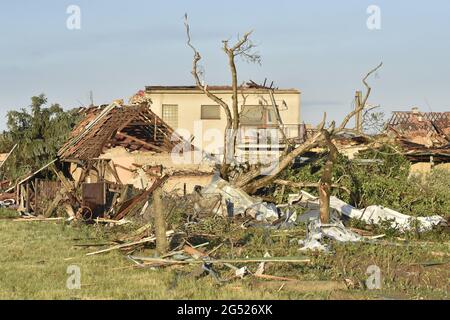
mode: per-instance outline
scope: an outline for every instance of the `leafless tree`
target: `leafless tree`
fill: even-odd
[[[235,186],[241,188],[251,194],[274,182],[282,171],[291,165],[295,158],[317,147],[322,146],[327,148],[329,153],[318,188],[321,202],[321,216],[324,220],[328,220],[329,214],[329,202],[332,185],[332,170],[338,154],[337,148],[332,141],[335,135],[353,130],[346,128],[349,121],[357,114],[365,110],[372,89],[367,82],[370,76],[382,67],[382,63],[367,73],[362,81],[366,89],[364,97],[358,107],[346,115],[337,128],[334,121],[326,128],[326,114],[324,113],[323,120],[316,128],[315,133],[304,142],[288,152],[283,152],[275,166],[261,167],[253,167],[248,171],[229,179],[229,164],[234,160],[235,152],[235,137],[240,124],[238,95],[239,91],[238,80],[235,59],[240,56],[253,62],[260,62],[261,57],[252,51],[255,47],[250,38],[252,32],[248,32],[233,45],[229,45],[229,40],[223,41],[223,50],[228,57],[228,63],[231,71],[232,95],[232,104],[231,109],[228,104],[209,90],[207,85],[202,83],[198,66],[201,56],[191,42],[190,28],[186,17],[185,25],[187,34],[187,43],[194,53],[192,73],[198,87],[210,98],[217,103],[224,109],[227,119],[226,132],[232,133],[224,136],[224,156],[221,168],[221,177],[228,180]],[[275,106],[274,92],[270,91],[271,102]]]
[[[261,59],[260,55],[254,52],[255,46],[250,39],[252,31],[245,33],[242,38],[238,38],[238,40],[234,45],[230,45],[229,40],[222,41],[223,45],[222,49],[226,53],[231,74],[232,94],[232,104],[231,108],[225,101],[210,91],[207,84],[201,78],[202,74],[199,70],[199,63],[202,58],[200,54],[192,43],[191,39],[190,28],[187,15],[185,15],[185,25],[187,36],[187,44],[194,52],[193,64],[191,72],[196,82],[197,87],[205,93],[208,97],[221,106],[226,115],[227,123],[225,128],[223,160],[221,167],[221,175],[224,179],[228,179],[230,164],[234,161],[235,155],[236,136],[239,128],[240,121],[239,112],[239,102],[238,97],[239,91],[238,78],[236,66],[236,58],[241,57],[246,60],[252,62],[260,63]]]

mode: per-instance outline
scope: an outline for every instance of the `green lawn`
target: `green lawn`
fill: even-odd
[[[292,277],[303,280],[339,280],[350,279],[355,283],[364,278],[365,269],[371,264],[377,264],[381,269],[383,277],[383,290],[367,290],[357,286],[353,289],[329,292],[312,290],[308,292],[299,292],[295,289],[270,284],[264,280],[256,280],[249,277],[243,280],[237,279],[225,284],[217,284],[211,276],[196,278],[191,274],[191,267],[175,267],[164,269],[134,268],[133,263],[126,258],[123,253],[116,251],[93,256],[84,255],[103,247],[77,247],[76,244],[108,243],[109,234],[102,227],[88,226],[72,226],[59,222],[12,222],[13,213],[4,210],[0,214],[0,299],[331,299],[338,298],[361,299],[410,298],[414,299],[427,298],[448,299],[448,278],[449,242],[441,240],[421,246],[386,246],[361,244],[337,246],[335,255],[313,255],[311,264],[307,266],[270,265],[267,273]],[[81,289],[67,290],[66,282],[69,276],[67,269],[71,264],[81,268]],[[270,244],[266,249],[272,251]],[[255,269],[256,265],[251,265],[250,268]]]

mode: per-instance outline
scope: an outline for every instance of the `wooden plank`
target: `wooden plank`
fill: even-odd
[[[9,193],[12,190],[16,188],[16,185],[19,185],[27,181],[35,176],[36,174],[45,169],[57,161],[57,159],[55,159],[53,160],[47,164],[31,174],[17,183],[15,186],[11,187],[5,191],[5,193]]]
[[[26,212],[29,213],[30,211],[30,184],[28,181],[26,184],[26,193],[25,198],[26,196],[25,204]]]

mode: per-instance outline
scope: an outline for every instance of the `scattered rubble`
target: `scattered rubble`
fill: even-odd
[[[243,257],[231,255],[226,257],[212,257],[228,242],[235,245],[230,235],[219,234],[214,225],[204,232],[194,229],[206,219],[217,219],[217,224],[228,225],[231,220],[242,229],[257,228],[264,230],[289,230],[301,225],[307,225],[303,240],[293,239],[291,243],[303,254],[312,251],[332,252],[332,242],[375,242],[385,235],[373,235],[346,227],[345,223],[350,219],[359,220],[369,225],[389,223],[390,227],[401,232],[411,231],[424,232],[447,223],[441,216],[412,217],[375,204],[364,209],[358,209],[334,196],[329,197],[330,222],[321,222],[319,198],[304,191],[290,195],[287,203],[275,203],[250,195],[241,189],[220,178],[212,166],[203,164],[205,170],[187,166],[178,167],[169,163],[170,153],[176,143],[188,144],[190,152],[196,148],[179,136],[147,107],[143,105],[124,106],[116,103],[107,106],[93,107],[84,110],[85,117],[73,131],[68,141],[60,150],[56,159],[22,179],[0,196],[0,207],[15,207],[22,213],[22,217],[13,221],[58,221],[100,224],[124,230],[113,243],[108,243],[106,248],[86,253],[90,256],[121,250],[136,267],[166,267],[188,265],[200,265],[199,274],[208,274],[220,283],[249,276],[275,281],[297,281],[287,278],[265,274],[265,267],[267,263],[308,264],[312,260],[307,256],[272,257],[266,253],[263,257]],[[343,136],[335,143],[350,156],[367,147],[368,139]],[[158,236],[168,242],[166,247],[158,248],[159,256],[143,256],[141,249],[158,244]],[[164,217],[170,230],[161,232],[155,221],[156,210],[163,211]],[[316,187],[320,184],[304,184],[275,179],[274,184],[285,186],[294,185],[299,188]],[[223,280],[216,269],[217,264],[232,270],[233,277]],[[40,175],[45,171],[51,172],[57,177],[56,181],[44,180]],[[188,186],[187,182],[190,175],[197,182],[203,179],[201,184]],[[154,194],[161,194],[160,209],[156,208]],[[332,282],[324,285],[343,289],[345,284]],[[216,245],[207,253],[202,247],[208,246],[212,238]],[[436,132],[441,138],[449,134],[434,125]],[[360,161],[362,165],[376,162],[369,159]],[[400,132],[395,123],[391,123],[391,129]],[[337,184],[330,186],[351,192]],[[258,264],[253,273],[250,264]],[[206,241],[198,245],[191,244],[194,238],[196,243]],[[171,180],[171,190],[166,188]]]

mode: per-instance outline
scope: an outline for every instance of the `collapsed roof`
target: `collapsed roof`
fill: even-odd
[[[108,106],[92,107],[81,110],[84,117],[74,129],[71,134],[69,139],[59,151],[58,156],[64,160],[72,159],[85,160],[93,159],[99,157],[106,149],[118,146],[122,146],[131,151],[142,150],[157,152],[171,152],[175,145],[181,142],[186,143],[183,138],[176,134],[173,129],[154,113],[152,112],[147,104],[124,106],[114,103]]]
[[[421,158],[425,159],[430,156],[435,156],[448,159],[450,158],[450,112],[419,112],[416,108],[408,112],[393,112],[393,116],[388,123],[387,131],[395,134],[398,141],[406,151],[405,154],[411,158],[418,160]]]

